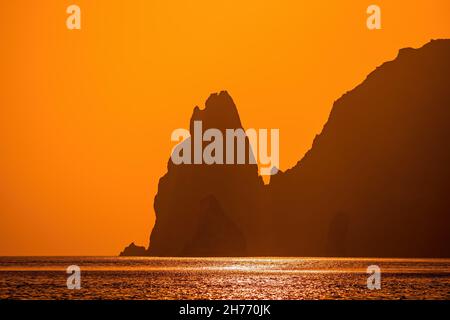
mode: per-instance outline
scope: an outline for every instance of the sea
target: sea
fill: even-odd
[[[375,299],[429,299],[450,300],[450,259],[397,259],[375,258],[282,258],[278,257],[250,258],[186,258],[126,257],[0,257],[0,299],[227,299],[249,300],[262,299],[278,300],[319,299],[354,299],[358,300]],[[68,272],[69,266],[78,266],[80,271],[77,279],[73,279],[74,274]],[[379,288],[373,287],[374,275],[371,270],[379,270]],[[71,285],[78,280],[79,289],[69,289],[68,280]]]

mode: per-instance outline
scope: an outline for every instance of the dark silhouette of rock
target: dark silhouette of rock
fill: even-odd
[[[199,257],[206,256],[244,256],[247,254],[246,247],[246,241],[244,236],[237,226],[223,211],[220,205],[213,195],[209,195],[200,202],[198,225],[193,236],[183,249],[181,253],[182,256],[195,256]]]
[[[327,244],[328,248],[327,249],[326,254],[330,256],[346,256],[347,246],[347,237],[349,221],[347,215],[342,212],[338,212],[332,219],[330,223],[328,231]]]
[[[263,179],[258,176],[258,169],[256,164],[243,164],[239,165],[231,164],[184,164],[176,165],[169,159],[167,174],[160,179],[158,190],[154,203],[154,207],[156,214],[156,223],[151,235],[149,251],[149,255],[160,256],[174,256],[195,255],[206,251],[211,255],[219,255],[227,253],[227,255],[243,255],[246,249],[248,254],[266,254],[266,244],[269,240],[265,233],[270,223],[260,215],[263,210],[260,200],[264,191]],[[193,127],[194,121],[202,121],[203,131],[212,128],[217,128],[225,135],[225,129],[236,129],[243,128],[234,102],[227,92],[211,95],[206,102],[204,109],[195,108],[190,123],[190,129],[191,137],[183,143],[190,143],[191,138],[195,141],[196,136]],[[214,243],[217,248],[215,253],[209,244],[200,245],[199,239],[206,239],[205,235],[212,231],[199,230],[199,226],[212,228],[220,234]],[[199,204],[208,197],[209,208],[205,209]],[[233,238],[224,239],[222,235],[237,236]],[[217,242],[219,238],[227,242],[222,245]],[[225,142],[223,155],[226,157]],[[208,226],[204,224],[207,215]],[[246,151],[246,158],[249,159],[249,153]],[[195,153],[192,146],[192,158]],[[237,154],[237,148],[235,148],[235,159]],[[230,248],[236,249],[233,254]]]
[[[120,254],[120,256],[146,256],[147,254],[146,248],[142,246],[136,246],[134,242],[132,242],[129,246],[124,249]]]
[[[315,138],[312,148],[296,166],[274,177],[269,186],[273,211],[278,213],[274,227],[277,241],[275,245],[277,255],[313,256],[340,255],[344,247],[346,256],[427,257],[450,257],[450,200],[448,193],[450,178],[450,40],[436,40],[419,49],[402,49],[395,60],[384,64],[369,75],[365,81],[336,101],[322,133]],[[346,241],[332,249],[329,240]],[[336,212],[345,212],[345,219],[335,218]],[[339,235],[338,229],[345,229],[345,238]]]
[[[175,165],[169,161],[167,174],[161,178],[154,206],[157,218],[147,254],[155,256],[216,255],[319,256],[437,257],[450,257],[450,199],[448,192],[450,181],[450,40],[435,40],[419,49],[401,49],[396,60],[385,63],[374,71],[358,86],[335,102],[328,120],[322,131],[315,139],[312,147],[293,168],[273,175],[268,186],[264,186],[255,165]],[[195,107],[191,122],[191,136],[193,120],[201,119],[205,128],[242,128],[238,113],[230,96],[225,92],[210,96],[203,111]]]

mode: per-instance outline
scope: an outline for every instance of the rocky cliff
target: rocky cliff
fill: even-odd
[[[176,165],[169,159],[167,174],[160,179],[158,190],[154,203],[154,207],[156,214],[156,223],[150,238],[151,245],[148,254],[159,256],[189,256],[202,254],[210,256],[233,255],[264,254],[265,232],[267,225],[259,218],[263,208],[259,205],[263,190],[263,181],[258,175],[258,169],[256,164],[235,165],[231,164],[184,164]],[[240,119],[235,104],[226,91],[209,96],[204,109],[195,108],[190,123],[190,132],[191,136],[185,143],[196,139],[196,133],[193,127],[194,121],[202,121],[203,131],[212,128],[219,129],[225,137],[225,130],[242,128]],[[194,155],[194,144],[191,143],[191,155]],[[224,156],[226,152],[224,143]]]
[[[448,193],[450,178],[450,40],[435,40],[419,49],[401,49],[396,60],[385,63],[374,71],[358,86],[345,94],[334,103],[330,116],[322,131],[315,139],[311,150],[291,169],[274,176],[268,186],[264,186],[255,165],[175,165],[169,160],[167,174],[161,178],[155,202],[156,222],[146,254],[156,256],[232,256],[251,255],[294,256],[345,256],[450,257],[450,200]],[[191,140],[193,136],[192,122],[201,119],[205,128],[242,128],[237,110],[230,96],[225,92],[211,95],[204,109],[195,108],[191,121]]]

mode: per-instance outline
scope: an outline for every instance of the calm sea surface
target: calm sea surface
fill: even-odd
[[[21,299],[446,299],[450,299],[450,259],[381,259],[279,258],[133,258],[111,257],[0,257],[0,298]],[[67,290],[67,277],[66,268],[71,265],[78,265],[81,269],[81,290]],[[381,290],[371,290],[367,289],[367,266],[376,264],[381,268]]]

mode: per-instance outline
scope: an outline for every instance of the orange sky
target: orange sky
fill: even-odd
[[[131,240],[146,246],[154,222],[153,201],[159,178],[165,173],[171,147],[170,134],[176,128],[187,128],[193,107],[202,104],[210,93],[226,89],[236,101],[245,128],[280,128],[280,162],[283,170],[293,166],[310,147],[315,134],[319,133],[329,114],[333,101],[362,81],[368,73],[383,62],[395,58],[399,47],[419,47],[433,38],[450,38],[450,0],[368,1],[302,1],[298,0],[256,1],[177,1],[149,0],[115,1],[111,0],[3,1],[0,5],[0,32],[2,43],[0,54],[0,255],[117,255]],[[370,31],[366,28],[366,8],[375,2],[382,10],[382,30]],[[73,3],[81,6],[82,30],[68,30],[65,23],[67,6]]]

